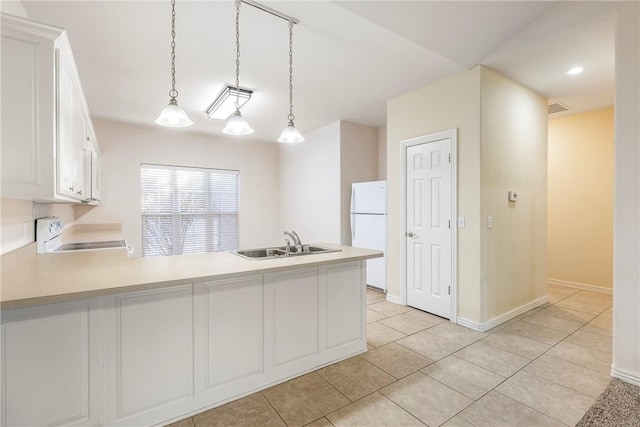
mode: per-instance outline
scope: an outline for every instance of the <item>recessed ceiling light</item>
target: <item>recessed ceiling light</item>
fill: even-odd
[[[577,67],[573,67],[564,73],[567,75],[576,75],[581,73],[584,71],[583,67],[579,66],[575,66]]]

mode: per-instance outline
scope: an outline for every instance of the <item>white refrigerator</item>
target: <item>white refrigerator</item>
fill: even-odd
[[[362,248],[386,251],[386,222],[387,218],[386,201],[386,181],[375,181],[371,182],[353,183],[351,199],[351,228],[352,246]],[[386,257],[367,260],[366,265],[367,285],[386,291]]]

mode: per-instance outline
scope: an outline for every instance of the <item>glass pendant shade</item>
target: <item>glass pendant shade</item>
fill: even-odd
[[[159,116],[154,122],[160,125],[170,127],[184,127],[191,126],[193,123],[188,117],[182,108],[177,105],[177,102],[170,102],[161,112]]]
[[[295,143],[304,141],[304,139],[298,130],[298,129],[293,126],[286,126],[283,130],[280,136],[277,141],[283,143]]]
[[[250,126],[246,120],[240,115],[239,111],[236,111],[232,117],[228,120],[225,127],[222,131],[225,134],[238,136],[252,134],[254,131]]]

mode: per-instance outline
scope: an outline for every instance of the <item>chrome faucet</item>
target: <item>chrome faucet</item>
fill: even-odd
[[[303,248],[302,244],[298,235],[295,231],[290,232],[284,231],[284,235],[290,237],[294,244],[297,252],[302,252]],[[287,246],[289,246],[289,244],[288,239],[285,238],[286,243],[287,241]]]

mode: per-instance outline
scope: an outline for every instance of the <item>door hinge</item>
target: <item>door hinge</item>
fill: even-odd
[[[448,228],[451,229],[451,220],[449,220],[448,223]]]
[[[448,154],[448,160],[450,164],[451,162],[451,153]]]
[[[448,295],[451,295],[451,286],[448,286]]]

